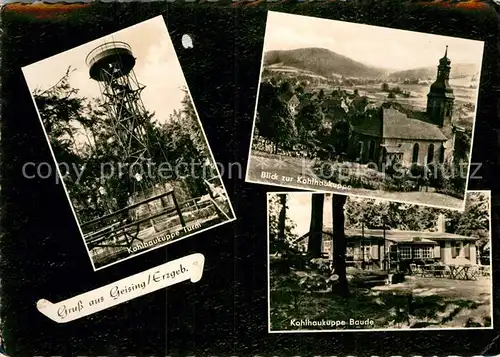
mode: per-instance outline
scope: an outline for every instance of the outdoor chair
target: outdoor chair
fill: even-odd
[[[467,276],[469,280],[477,280],[480,275],[480,271],[479,267],[475,266],[472,266],[469,270]]]
[[[425,265],[421,267],[422,271],[422,277],[433,277],[434,275],[434,267],[431,265]]]
[[[441,265],[434,265],[433,268],[434,272],[434,276],[436,277],[445,278],[447,277],[447,271],[445,266]]]
[[[489,277],[490,275],[490,266],[486,265],[483,265],[479,266],[479,275],[482,277]]]
[[[420,267],[415,264],[410,264],[410,270],[412,275],[419,276],[422,274]]]

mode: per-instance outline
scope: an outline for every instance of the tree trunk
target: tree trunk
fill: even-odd
[[[344,207],[347,196],[334,194],[333,193],[332,202],[333,237],[333,248],[334,252],[333,259],[334,272],[338,277],[338,281],[334,287],[333,291],[342,296],[348,296],[349,292],[346,274],[346,246],[344,226],[345,222]]]
[[[314,193],[312,194],[311,215],[310,228],[308,242],[308,254],[313,258],[317,258],[321,257],[322,249],[322,238],[323,220],[323,216],[324,194]]]
[[[279,194],[280,198],[281,208],[279,216],[278,229],[278,238],[281,242],[285,240],[285,233],[286,213],[286,194]]]

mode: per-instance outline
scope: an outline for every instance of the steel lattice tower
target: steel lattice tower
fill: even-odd
[[[141,93],[146,86],[139,83],[133,70],[136,60],[129,45],[119,41],[112,41],[99,46],[92,50],[88,55],[86,60],[91,78],[99,83],[101,95],[107,114],[110,125],[113,131],[118,145],[120,158],[126,165],[142,165],[151,159],[147,129],[150,118],[141,98]],[[138,180],[128,177],[134,182],[132,191],[136,191],[137,181],[142,190],[155,186],[150,177],[143,177]]]

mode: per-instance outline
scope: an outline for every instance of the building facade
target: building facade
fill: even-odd
[[[404,167],[409,167],[413,164],[423,165],[450,162],[453,156],[455,130],[452,125],[454,98],[453,90],[449,83],[449,75],[451,68],[451,62],[447,55],[447,47],[444,57],[439,60],[438,70],[435,82],[431,85],[427,97],[427,112],[418,112],[403,109],[401,104],[388,102],[376,110],[371,110],[353,124],[353,129],[356,134],[352,147],[351,154],[361,163],[374,163],[380,168],[398,163]]]
[[[414,263],[421,264],[438,263],[446,265],[478,265],[476,241],[480,238],[459,235],[445,232],[445,219],[442,214],[438,220],[436,230],[432,232],[407,231],[387,229],[346,229],[345,233],[346,239],[346,261],[348,265],[372,269],[386,269],[388,265],[392,266],[404,263]],[[333,237],[331,228],[325,227],[323,231],[323,255],[333,260]],[[298,239],[299,248],[306,251],[308,238],[306,234]]]

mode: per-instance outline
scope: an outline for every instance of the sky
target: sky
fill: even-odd
[[[311,193],[305,193],[298,192],[288,194],[287,206],[289,207],[287,214],[288,216],[296,225],[294,232],[295,233],[300,236],[308,232],[310,224],[311,198],[312,197]],[[327,196],[324,201],[324,207],[323,222],[324,226],[333,227],[332,218],[331,198]]]
[[[292,192],[288,194],[287,203],[288,208],[287,215],[296,225],[294,231],[299,236],[309,232],[310,224],[311,200],[312,194],[307,192]],[[323,225],[327,227],[333,227],[332,212],[332,200],[331,195],[327,195],[324,200],[323,215]],[[373,200],[375,204],[380,204],[386,201],[349,196],[348,200],[362,201]]]
[[[422,67],[437,66],[439,60],[444,54],[446,46],[449,45],[448,56],[452,63],[474,63],[480,66],[483,54],[483,42],[458,38],[366,25],[277,12],[269,11],[267,21],[264,44],[264,51],[275,50],[285,50],[309,47],[321,47],[345,56],[359,62],[381,68],[393,70],[402,70]]]
[[[149,111],[156,113],[155,120],[161,123],[166,121],[175,109],[180,109],[184,93],[180,88],[187,87],[182,70],[162,16],[159,16],[72,49],[61,53],[23,68],[24,75],[31,92],[36,88],[44,90],[56,84],[64,75],[69,66],[75,70],[70,76],[70,86],[79,89],[79,95],[87,97],[100,97],[99,84],[90,78],[85,60],[88,53],[96,47],[109,41],[122,41],[129,44],[136,59],[134,70],[137,78],[140,83],[146,86],[141,96],[145,106]]]
[[[311,200],[312,194],[309,192],[289,192],[287,198],[287,217],[296,224],[293,232],[299,236],[301,236],[309,232],[310,224]],[[327,195],[324,200],[323,215],[323,225],[327,227],[333,227],[332,212],[332,195]],[[353,200],[360,201],[373,200],[376,205],[387,201],[369,199],[358,197],[348,196],[348,200],[352,201]],[[477,191],[482,192],[491,200],[491,194],[487,191]]]

